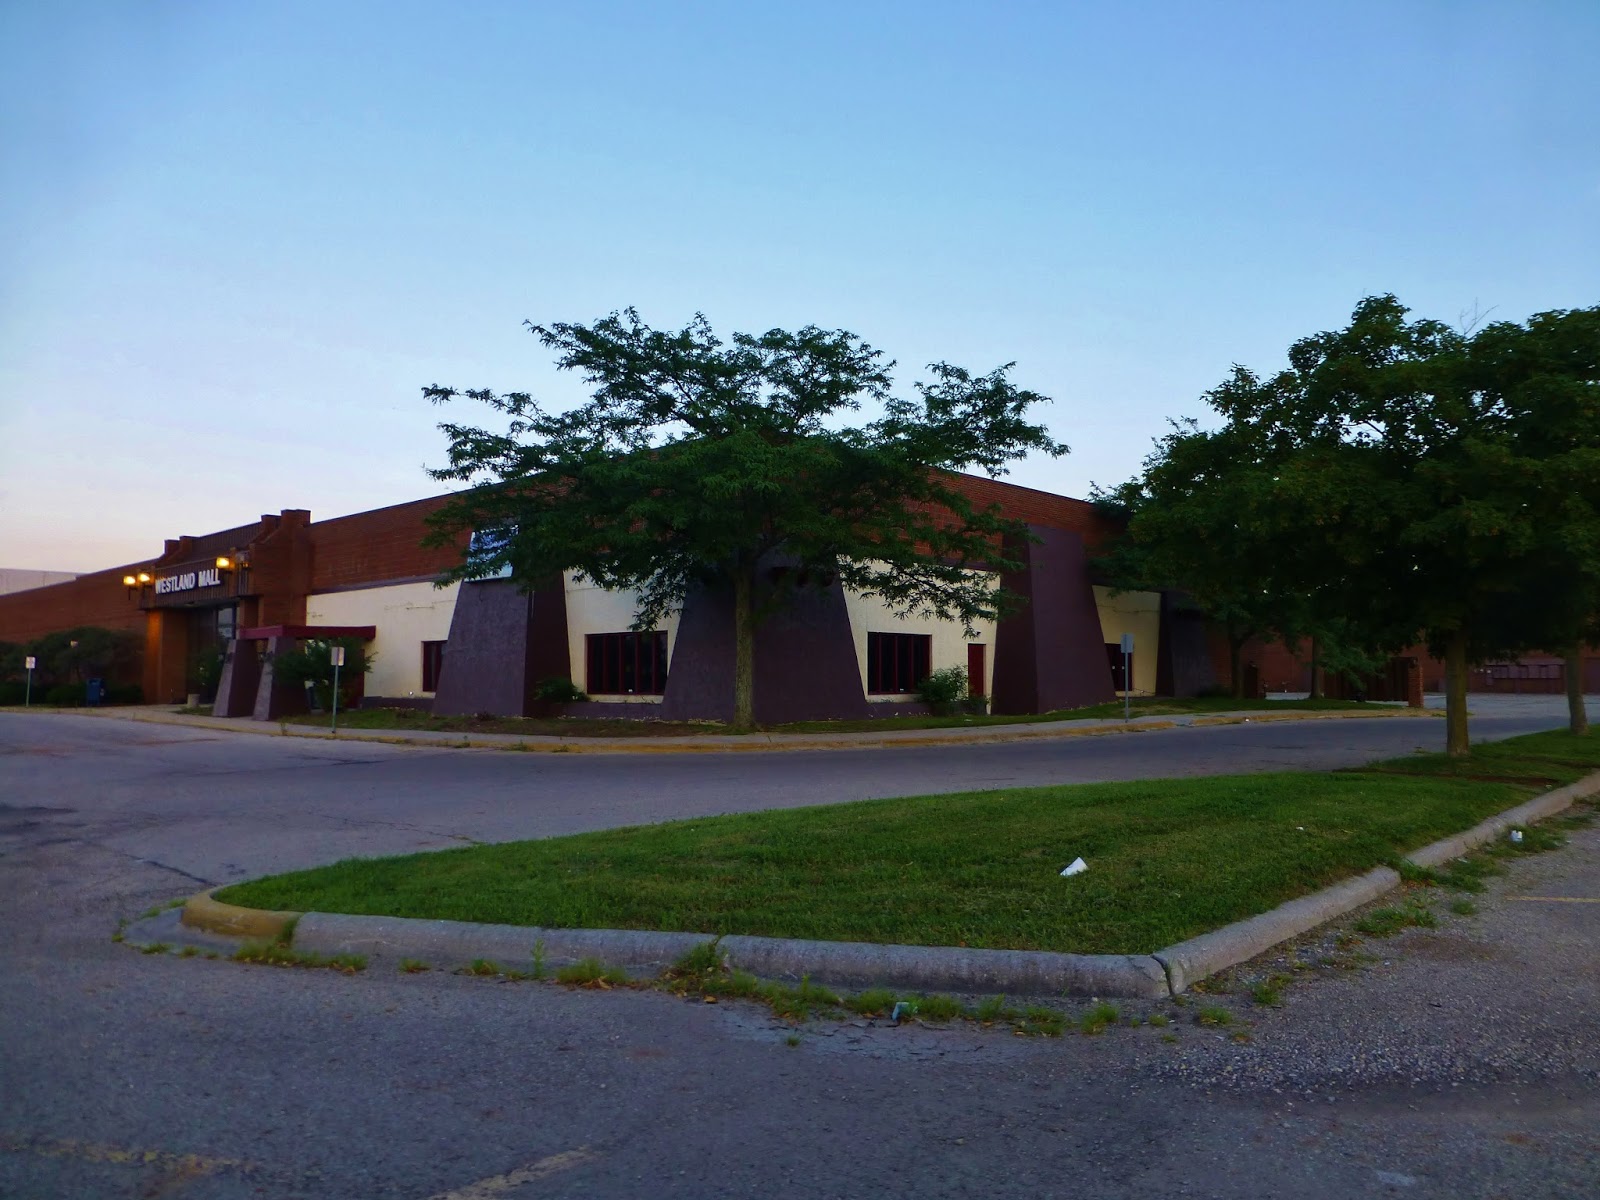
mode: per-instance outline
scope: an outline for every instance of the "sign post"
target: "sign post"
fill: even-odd
[[[32,674],[36,666],[36,656],[25,656],[26,681],[25,688],[25,707],[31,707],[31,684]]]
[[[334,678],[331,705],[331,730],[335,735],[337,731],[337,719],[339,695],[339,683],[340,669],[345,663],[345,650],[343,646],[334,645],[330,647],[330,656],[334,671]]]
[[[1125,721],[1131,720],[1131,659],[1134,649],[1134,635],[1130,633],[1124,633],[1121,637],[1121,648],[1123,659],[1123,674],[1122,678],[1125,703]]]

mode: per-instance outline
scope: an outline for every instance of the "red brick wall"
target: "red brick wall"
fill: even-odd
[[[314,593],[370,583],[435,575],[460,561],[460,548],[424,549],[419,544],[426,531],[424,519],[443,505],[445,497],[435,497],[311,524],[310,529],[313,552],[310,591]]]
[[[74,580],[45,587],[0,595],[0,641],[20,643],[57,631],[88,625],[144,632],[145,619],[136,599],[130,596],[122,583],[123,575],[149,569],[150,563],[139,563],[84,575]]]
[[[959,490],[975,503],[981,505],[998,504],[1006,516],[1030,523],[1072,531],[1081,535],[1091,551],[1115,531],[1115,526],[1095,510],[1094,506],[1087,501],[1053,494],[982,476],[960,475],[955,477]]]

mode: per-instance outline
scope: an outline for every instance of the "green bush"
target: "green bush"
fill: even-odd
[[[968,696],[968,679],[966,670],[958,666],[952,666],[934,671],[924,678],[918,689],[919,698],[936,714],[947,715],[954,712]]]
[[[330,706],[335,671],[332,663],[331,648],[336,645],[345,647],[345,664],[339,669],[341,709],[353,706],[357,684],[363,674],[370,671],[374,657],[366,651],[365,644],[360,638],[348,637],[335,639],[311,639],[298,644],[295,649],[273,655],[271,661],[275,678],[292,684],[313,686],[319,703],[326,709]]]
[[[43,698],[43,703],[54,706],[82,706],[85,702],[86,690],[84,685],[64,683],[53,685],[46,689]],[[39,695],[36,690],[35,697]]]
[[[585,702],[590,698],[569,679],[561,677],[550,677],[540,681],[536,686],[535,691],[536,698],[542,701],[556,703]]]

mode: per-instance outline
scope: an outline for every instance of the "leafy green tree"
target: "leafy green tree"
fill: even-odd
[[[1011,384],[1006,366],[981,376],[938,362],[913,399],[892,394],[891,361],[853,334],[814,327],[719,339],[702,315],[677,332],[653,330],[631,308],[591,324],[529,325],[563,369],[580,373],[592,398],[564,413],[547,412],[528,394],[429,386],[423,393],[437,403],[463,396],[484,403],[505,420],[503,431],[446,423],[450,465],[432,472],[435,479],[465,486],[434,516],[431,542],[450,545],[466,530],[501,529],[447,576],[452,579],[488,578],[508,566],[524,588],[568,569],[604,588],[638,590],[635,628],[651,628],[696,589],[726,589],[733,596],[736,724],[754,723],[754,628],[802,588],[835,580],[902,610],[972,623],[1007,610],[1016,601],[980,572],[1012,569],[1024,525],[971,502],[948,473],[977,468],[993,476],[1026,451],[1066,452],[1027,411],[1045,398]],[[882,416],[861,426],[841,426],[838,418],[866,401],[882,407]]]
[[[1502,322],[1487,326],[1473,338],[1470,357],[1473,385],[1505,412],[1510,433],[1502,473],[1519,494],[1519,507],[1535,524],[1536,550],[1530,555],[1532,568],[1500,615],[1501,640],[1520,648],[1559,651],[1565,658],[1570,729],[1580,734],[1589,728],[1583,700],[1582,649],[1600,641],[1600,419],[1600,308],[1540,313],[1523,325]]]
[[[1303,339],[1289,349],[1290,368],[1273,387],[1223,387],[1209,395],[1230,434],[1270,449],[1278,466],[1269,498],[1274,514],[1298,542],[1295,576],[1306,589],[1314,616],[1347,615],[1369,634],[1369,644],[1389,647],[1422,638],[1446,666],[1447,751],[1467,753],[1466,686],[1470,663],[1522,650],[1551,630],[1515,609],[1537,586],[1565,582],[1562,571],[1552,572],[1551,544],[1566,543],[1577,559],[1591,534],[1590,516],[1565,498],[1567,490],[1592,495],[1593,409],[1592,325],[1575,321],[1541,341],[1539,317],[1525,327],[1502,324],[1472,335],[1435,321],[1414,320],[1392,295],[1362,300],[1346,328]],[[1563,607],[1572,620],[1589,605],[1584,595],[1570,591]],[[1562,413],[1559,446],[1550,443],[1555,416]]]
[[[1279,636],[1292,643],[1310,628],[1312,614],[1293,570],[1299,544],[1274,507],[1274,493],[1283,465],[1243,425],[1205,432],[1192,420],[1177,421],[1145,460],[1141,476],[1111,491],[1096,489],[1095,499],[1128,520],[1125,534],[1113,542],[1099,562],[1119,590],[1183,589],[1223,629],[1229,649],[1230,690],[1235,697],[1243,695],[1242,649],[1252,637]],[[1277,387],[1281,381],[1263,381],[1241,370],[1228,386],[1256,388]]]

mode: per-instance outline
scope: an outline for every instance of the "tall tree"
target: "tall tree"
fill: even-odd
[[[1534,517],[1537,546],[1530,558],[1530,572],[1499,619],[1506,628],[1503,638],[1523,649],[1553,650],[1564,656],[1571,731],[1582,734],[1589,726],[1583,698],[1582,648],[1600,641],[1600,423],[1600,309],[1596,308],[1538,313],[1524,325],[1502,322],[1487,326],[1472,339],[1471,358],[1473,385],[1505,411],[1510,431],[1505,476],[1520,492],[1519,508]]]
[[[1117,588],[1125,590],[1183,589],[1224,631],[1228,643],[1230,688],[1235,696],[1243,696],[1242,649],[1251,638],[1262,635],[1298,636],[1305,615],[1299,596],[1281,584],[1282,546],[1273,545],[1271,523],[1262,519],[1274,474],[1243,427],[1203,432],[1193,420],[1177,421],[1145,460],[1141,476],[1111,491],[1094,490],[1095,500],[1126,517],[1127,532],[1110,545],[1099,561]]]
[[[468,529],[501,529],[448,575],[455,579],[484,578],[509,567],[523,585],[569,570],[605,588],[638,591],[635,628],[652,628],[697,588],[726,588],[734,598],[735,723],[747,727],[754,719],[754,633],[757,623],[803,588],[834,580],[901,610],[971,623],[1000,614],[1016,602],[987,573],[1017,567],[1004,546],[1026,537],[1025,526],[967,498],[948,473],[976,468],[994,476],[1029,450],[1057,456],[1067,450],[1027,416],[1044,397],[1011,384],[1008,365],[981,376],[938,362],[913,399],[892,394],[891,361],[852,333],[814,328],[718,338],[702,315],[677,332],[652,330],[632,308],[589,324],[528,325],[563,370],[579,372],[592,398],[565,412],[547,412],[529,394],[430,386],[423,393],[436,403],[462,396],[484,403],[504,419],[503,431],[446,423],[450,464],[431,472],[436,479],[465,486],[434,516],[431,540],[445,545]],[[882,416],[864,425],[842,428],[837,419],[865,401],[882,407]]]

